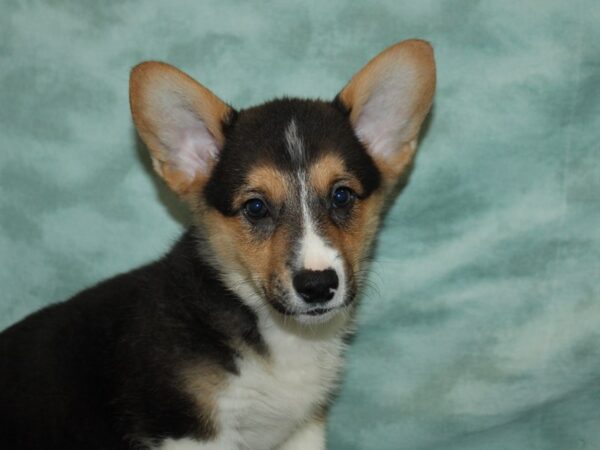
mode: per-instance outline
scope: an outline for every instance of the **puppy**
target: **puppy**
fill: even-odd
[[[145,62],[132,69],[130,85],[130,101],[134,122],[150,153],[155,170],[192,210],[194,223],[167,254],[158,261],[100,283],[65,302],[49,306],[5,330],[0,336],[0,440],[4,449],[95,449],[226,450],[245,449],[324,450],[327,405],[341,374],[345,337],[350,330],[357,296],[383,207],[401,174],[409,167],[416,150],[419,130],[431,106],[435,83],[435,67],[432,49],[426,42],[411,39],[388,48],[359,71],[332,101],[285,98],[237,111],[178,69],[160,62]]]

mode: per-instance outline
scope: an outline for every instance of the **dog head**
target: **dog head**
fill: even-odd
[[[353,77],[333,101],[280,99],[237,112],[203,86],[172,66],[156,62],[141,63],[132,70],[130,86],[130,100],[134,121],[142,139],[150,150],[154,168],[170,187],[191,206],[194,219],[205,240],[200,251],[212,262],[226,284],[254,308],[268,308],[304,323],[325,322],[352,302],[360,285],[366,260],[377,230],[384,201],[415,154],[420,127],[430,108],[435,87],[435,65],[431,47],[423,41],[411,40],[394,45],[378,55]]]

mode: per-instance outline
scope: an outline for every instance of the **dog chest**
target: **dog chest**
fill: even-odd
[[[217,398],[217,407],[221,432],[236,435],[240,442],[251,448],[269,449],[285,440],[299,424],[309,419],[319,406],[325,404],[337,380],[342,361],[342,340],[338,338],[325,341],[308,341],[292,335],[283,334],[278,336],[269,336],[270,354],[268,360],[251,354],[239,360],[240,372],[238,376],[231,376],[229,382]]]

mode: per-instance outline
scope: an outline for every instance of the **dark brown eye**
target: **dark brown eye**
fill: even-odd
[[[333,208],[343,208],[349,206],[353,202],[354,198],[354,194],[349,188],[345,187],[338,187],[333,191],[331,201]]]
[[[256,220],[266,217],[268,213],[268,209],[264,201],[258,198],[254,198],[247,201],[244,205],[244,211],[247,217],[251,219]]]

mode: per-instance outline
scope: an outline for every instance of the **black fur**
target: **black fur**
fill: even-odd
[[[137,437],[180,437],[187,435],[208,438],[214,430],[199,421],[194,407],[178,388],[176,371],[184,361],[204,360],[235,374],[237,370],[232,340],[242,340],[260,352],[266,351],[259,335],[254,314],[219,281],[214,271],[197,255],[195,229],[190,229],[167,255],[155,263],[109,280],[83,292],[66,302],[53,305],[33,314],[0,334],[0,445],[6,449],[55,449],[68,450],[129,449]]]

